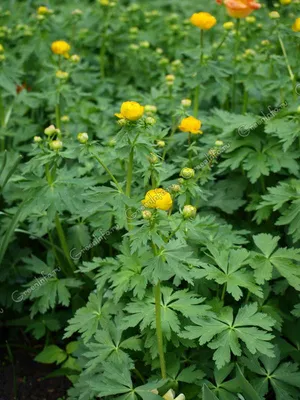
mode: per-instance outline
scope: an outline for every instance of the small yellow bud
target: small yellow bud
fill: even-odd
[[[54,141],[50,142],[49,147],[53,150],[57,151],[61,149],[63,146],[63,145],[62,141],[58,140],[52,140]]]
[[[129,47],[131,50],[137,51],[139,48],[140,47],[136,44],[130,44]]]
[[[171,185],[170,189],[173,193],[177,193],[180,192],[181,188],[182,187],[178,184],[174,184],[172,185]]]
[[[149,125],[153,125],[157,122],[156,121],[153,117],[148,116],[147,118],[146,116],[145,122]]]
[[[195,218],[197,210],[194,206],[190,205],[185,205],[183,209],[183,211],[182,213],[185,219],[191,218]]]
[[[270,41],[268,40],[262,40],[261,43],[261,45],[265,46],[269,46],[270,45]]]
[[[57,131],[54,125],[51,125],[45,129],[44,132],[47,136],[50,136],[56,133],[57,133]]]
[[[215,143],[215,145],[219,147],[222,146],[223,146],[224,142],[220,140],[216,140]]]
[[[64,80],[68,79],[69,75],[69,73],[61,70],[57,70],[55,76],[56,74],[56,78],[63,80]]]
[[[34,139],[33,139],[35,143],[39,143],[43,140],[42,139],[40,136],[34,136]]]
[[[163,49],[160,48],[156,48],[156,53],[161,54],[163,54]]]
[[[269,13],[269,17],[272,19],[278,19],[280,18],[280,14],[276,11],[272,11]]]
[[[292,0],[280,0],[281,5],[286,5],[290,4]]]
[[[61,117],[61,121],[65,123],[70,121],[70,120],[69,116],[65,115]]]
[[[183,99],[182,98],[181,103],[182,106],[187,108],[191,106],[192,102],[191,99]]]
[[[4,48],[2,44],[0,44],[0,53],[3,53],[4,52]]]
[[[157,142],[157,146],[161,148],[165,147],[165,141],[161,140],[160,140],[158,141]]]
[[[251,23],[255,23],[256,21],[256,17],[254,16],[249,16],[245,18],[246,22]]]
[[[75,54],[71,56],[70,59],[71,62],[76,63],[80,62],[80,56],[76,54]]]
[[[153,105],[145,105],[144,111],[146,112],[144,113],[156,113],[157,111],[157,107]]]
[[[171,74],[167,75],[166,74],[165,80],[168,82],[172,82],[172,84],[175,80],[175,76]]]
[[[116,140],[115,139],[111,139],[110,141],[109,139],[108,146],[110,147],[114,147],[116,144]]]
[[[159,158],[156,154],[152,153],[150,153],[150,156],[149,154],[148,159],[151,164],[155,164],[159,162]]]
[[[148,210],[144,210],[143,209],[142,214],[143,219],[148,220],[150,220],[152,217],[152,212]]]
[[[139,43],[140,47],[145,48],[149,48],[150,47],[150,43],[147,41],[142,41]]]
[[[83,14],[83,11],[79,9],[74,9],[71,14],[77,16],[79,16]]]
[[[184,168],[183,168],[180,173],[181,174],[179,175],[185,179],[189,179],[194,177],[195,176],[195,172],[194,169],[190,168],[186,168],[188,167]]]
[[[89,138],[88,134],[85,132],[81,133],[78,133],[77,138],[80,143],[83,144],[87,143]]]
[[[223,28],[226,30],[230,30],[234,29],[234,23],[231,21],[227,22],[226,21],[223,25]]]

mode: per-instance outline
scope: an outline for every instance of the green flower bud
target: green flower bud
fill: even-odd
[[[78,133],[77,138],[80,143],[83,144],[87,143],[89,138],[87,133],[85,132],[81,133]]]
[[[39,143],[43,140],[42,139],[40,136],[34,136],[34,139],[33,139],[35,143]]]
[[[191,218],[195,218],[197,210],[194,206],[190,205],[185,205],[182,212],[184,218],[186,219]]]
[[[163,140],[159,140],[158,142],[157,140],[157,146],[161,148],[165,147],[165,142]]]
[[[184,178],[185,179],[189,179],[194,177],[195,176],[195,172],[194,169],[190,168],[183,168],[180,173],[180,176]]]
[[[63,145],[62,141],[58,140],[53,140],[49,145],[51,149],[56,151],[60,150],[63,146]]]
[[[57,131],[54,125],[51,125],[45,129],[44,132],[47,136],[50,136],[56,133],[57,133]]]
[[[143,219],[148,220],[150,220],[152,217],[152,212],[148,210],[144,210],[143,209],[142,214]]]
[[[180,192],[181,188],[182,187],[178,184],[172,184],[170,188],[173,193],[177,193]]]

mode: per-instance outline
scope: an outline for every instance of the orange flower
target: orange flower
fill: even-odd
[[[232,17],[239,18],[245,18],[255,10],[261,8],[261,4],[258,3],[254,0],[224,0],[224,4],[227,9],[227,13]],[[222,4],[223,0],[216,0],[218,4]]]

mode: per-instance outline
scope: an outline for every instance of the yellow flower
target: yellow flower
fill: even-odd
[[[56,41],[52,43],[51,48],[51,49],[54,54],[63,55],[68,57],[68,53],[71,47],[70,46],[67,42],[63,41],[59,40],[61,41]]]
[[[115,114],[116,117],[131,121],[135,121],[139,119],[143,116],[144,112],[144,107],[137,102],[131,101],[127,101],[122,104],[121,108],[120,113]]]
[[[280,0],[280,3],[283,5],[287,5],[291,3],[291,0]]]
[[[292,27],[292,30],[295,32],[300,32],[300,18],[297,18],[294,23]]]
[[[210,14],[206,12],[200,12],[198,13],[194,13],[190,19],[190,22],[195,26],[199,28],[204,30],[208,30],[212,28],[216,23],[217,21],[215,17],[214,17]]]
[[[234,27],[234,23],[232,21],[228,21],[230,22],[227,22],[223,24],[223,28],[226,30],[232,30]]]
[[[153,208],[162,210],[167,211],[172,207],[173,203],[170,193],[161,188],[157,188],[147,192],[145,196],[145,199],[142,200],[142,204],[146,207],[149,208]]]
[[[47,9],[49,8],[45,6],[40,6],[39,8],[38,6],[37,13],[39,15],[46,15],[52,12],[50,11],[52,10]]]
[[[194,134],[200,134],[204,133],[200,130],[201,126],[201,121],[191,116],[188,117],[183,119],[180,124],[178,128],[183,132],[188,132]]]

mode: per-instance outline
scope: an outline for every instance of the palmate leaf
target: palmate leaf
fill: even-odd
[[[231,360],[231,353],[237,356],[241,356],[242,352],[240,341],[244,342],[249,351],[253,354],[257,352],[273,357],[273,346],[270,342],[274,336],[267,331],[271,331],[272,327],[276,322],[265,314],[257,312],[257,303],[253,303],[240,308],[234,320],[233,316],[233,312],[232,308],[228,307],[223,308],[220,312],[212,317],[200,318],[193,321],[197,324],[194,326],[187,326],[185,331],[181,336],[189,339],[199,339],[200,346],[207,343],[209,348],[216,349],[213,358],[216,362],[217,367],[221,368]]]
[[[158,400],[162,398],[150,391],[158,389],[167,381],[161,380],[157,380],[135,388],[131,379],[129,366],[125,364],[117,365],[110,363],[106,363],[104,367],[104,372],[97,382],[92,382],[92,387],[95,392],[97,392],[99,397],[123,395],[115,398],[124,400],[127,399],[136,400],[140,397],[144,400]]]
[[[217,265],[216,266],[202,262],[198,269],[194,268],[192,271],[192,275],[196,278],[200,278],[204,277],[209,280],[213,280],[221,285],[226,284],[226,291],[232,295],[235,300],[239,300],[243,294],[241,288],[245,288],[259,297],[263,296],[261,289],[256,285],[252,271],[247,270],[246,266],[249,262],[249,254],[246,249],[228,250],[219,250],[211,244],[208,244],[207,247],[212,255],[211,257]]]
[[[104,326],[106,325],[109,319],[109,314],[116,314],[120,308],[121,304],[117,307],[108,301],[104,302],[101,293],[97,292],[98,293],[92,293],[90,294],[88,302],[85,307],[83,307],[76,311],[75,316],[68,321],[69,325],[67,326],[66,331],[64,338],[70,337],[73,333],[78,332],[82,335],[83,341],[85,343],[95,334],[101,325]]]
[[[110,321],[104,329],[97,330],[94,339],[94,341],[87,344],[88,352],[84,353],[84,356],[89,360],[86,365],[87,370],[89,373],[100,365],[105,361],[117,364],[124,363],[131,364],[132,362],[128,354],[125,350],[132,350],[137,351],[142,349],[142,344],[141,339],[137,336],[133,336],[126,339],[121,339],[124,331],[120,328],[121,320],[116,319],[115,322]]]
[[[209,315],[209,306],[200,304],[205,300],[200,298],[195,294],[186,290],[174,291],[170,288],[164,287],[161,289],[162,293],[161,311],[162,329],[164,334],[169,340],[171,336],[171,332],[179,333],[181,326],[181,318],[184,317],[193,320],[193,319],[203,315]],[[123,323],[124,327],[133,327],[140,324],[140,329],[143,330],[148,327],[155,328],[156,324],[155,319],[155,307],[153,295],[148,295],[142,300],[136,300],[129,304],[125,309],[130,315],[123,319]]]
[[[276,225],[283,226],[288,225],[288,232],[292,237],[294,242],[300,239],[300,180],[293,179],[288,182],[281,182],[278,186],[274,187],[268,188],[268,194],[262,196],[263,201],[256,208],[258,211],[255,218],[259,221],[259,213],[271,207],[275,211],[279,210],[281,217],[277,220]]]
[[[256,271],[254,273],[257,283],[262,284],[272,278],[273,270],[275,268],[279,274],[285,278],[291,286],[300,291],[300,271],[299,267],[300,255],[300,250],[292,248],[289,249],[285,248],[279,248],[275,251],[280,237],[274,237],[269,234],[260,234],[252,237],[260,252],[252,252],[252,257],[250,263],[251,267]]]
[[[242,357],[241,361],[248,369],[258,376],[252,380],[253,387],[256,387],[260,395],[264,395],[268,392],[270,385],[273,389],[276,396],[276,400],[295,400],[300,398],[300,374],[299,367],[297,364],[289,362],[281,362],[280,353],[277,347],[275,347],[275,357],[270,359],[268,356],[253,356],[249,354],[247,357]]]

